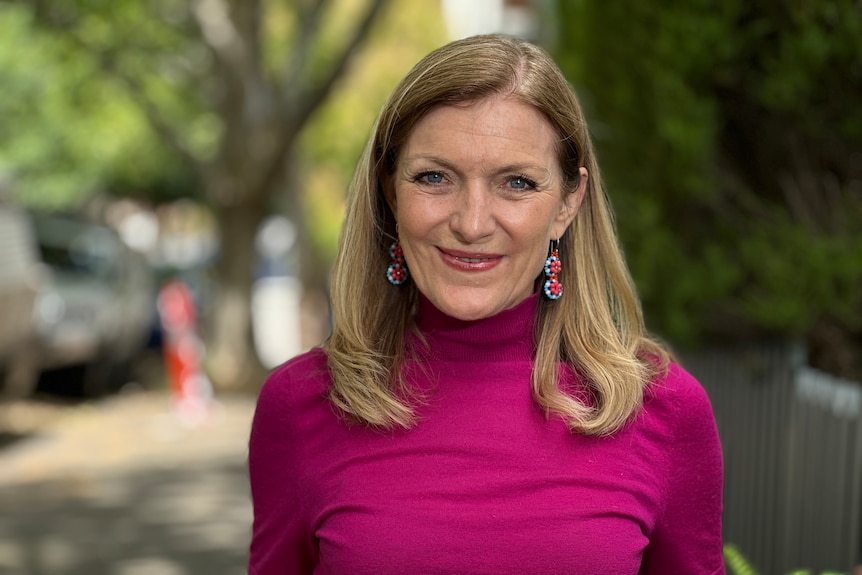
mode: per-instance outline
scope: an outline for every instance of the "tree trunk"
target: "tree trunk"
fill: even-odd
[[[217,207],[216,211],[221,237],[220,257],[214,268],[216,283],[216,291],[211,315],[210,328],[207,333],[207,371],[216,391],[247,391],[259,388],[266,374],[253,344],[251,305],[252,290],[257,262],[255,240],[257,231],[265,215],[264,201],[250,201]]]
[[[294,249],[298,256],[298,278],[302,286],[300,329],[301,349],[306,350],[321,344],[331,334],[331,316],[328,292],[329,266],[325,263],[327,259],[314,245],[312,232],[309,228],[304,197],[305,191],[302,186],[299,169],[295,154],[292,150],[285,163],[284,181],[287,189],[294,190],[294,193],[285,194],[280,197],[281,206],[294,223],[297,233],[296,245]]]
[[[300,259],[299,278],[303,288],[300,323],[302,349],[308,349],[321,344],[331,334],[331,312],[329,304],[328,285],[328,269],[320,264],[323,259],[313,245],[308,230],[304,230],[298,234],[297,247]]]

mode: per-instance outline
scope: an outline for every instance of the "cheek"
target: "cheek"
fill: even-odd
[[[397,229],[397,236],[401,245],[407,263],[414,275],[420,274],[423,267],[422,261],[427,258],[427,246],[433,244],[432,231],[429,227],[427,219],[422,212],[415,209],[415,205],[410,203],[399,203],[399,209],[396,214],[398,224]]]
[[[543,244],[552,234],[555,228],[555,219],[548,206],[536,205],[532,206],[515,206],[504,220],[509,224],[503,223],[503,227],[511,230],[510,235],[517,237],[522,241],[538,245]]]
[[[434,233],[448,222],[448,212],[443,201],[425,200],[405,195],[399,198],[398,209],[395,213],[398,224],[399,235],[411,238],[424,238]]]

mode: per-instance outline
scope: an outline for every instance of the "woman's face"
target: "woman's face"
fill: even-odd
[[[535,108],[505,96],[494,96],[466,105],[440,107],[430,112],[417,123],[401,151],[393,176],[385,182],[386,197],[398,223],[399,236],[410,273],[420,291],[440,310],[463,321],[489,317],[518,304],[534,291],[534,284],[543,267],[550,239],[559,239],[575,217],[586,187],[586,170],[582,168],[579,188],[572,193],[563,192],[562,175],[555,150],[556,134],[547,120]]]

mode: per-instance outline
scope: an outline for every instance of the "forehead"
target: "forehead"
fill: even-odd
[[[415,124],[405,143],[401,159],[409,159],[416,154],[431,153],[438,155],[452,154],[477,160],[484,159],[502,159],[517,157],[531,161],[551,162],[556,160],[557,136],[549,121],[536,108],[517,99],[500,95],[462,104],[440,106],[431,110]]]

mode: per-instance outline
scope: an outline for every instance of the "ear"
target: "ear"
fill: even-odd
[[[574,220],[579,210],[586,193],[589,174],[585,167],[579,168],[580,176],[577,188],[572,193],[566,193],[561,204],[560,210],[554,222],[552,230],[552,239],[559,239],[565,232]]]

